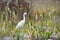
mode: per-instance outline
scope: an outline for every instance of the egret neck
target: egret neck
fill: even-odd
[[[25,14],[23,14],[23,19],[25,22]]]

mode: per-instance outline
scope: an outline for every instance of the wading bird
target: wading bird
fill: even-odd
[[[22,20],[17,24],[16,29],[18,29],[24,26],[25,22],[25,15],[27,14],[26,11],[23,15],[23,20]]]
[[[23,19],[18,23],[16,27],[12,32],[14,32],[18,29],[24,26],[25,22],[25,16],[27,13],[28,12],[24,12],[23,17]]]

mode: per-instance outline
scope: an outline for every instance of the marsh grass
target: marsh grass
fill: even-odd
[[[14,35],[11,35],[11,31],[13,31],[14,27],[15,29],[17,24],[21,19],[22,18],[21,15],[22,17],[21,13],[23,13],[20,9],[19,11],[18,9],[16,14],[15,11],[11,11],[11,13],[7,12],[9,11],[4,11],[0,12],[0,25],[1,23],[0,28],[0,37],[2,37],[6,35],[6,36],[10,36],[10,35],[14,37],[17,37],[17,40],[19,40],[20,35],[21,37],[20,33],[23,33],[22,37],[23,35],[24,37],[25,33],[29,36],[29,40],[31,36],[33,40],[36,40],[34,39],[38,40],[38,37],[46,38],[50,38],[50,36],[51,36],[53,32],[55,32],[58,38],[58,34],[60,31],[60,22],[56,21],[59,15],[59,17],[60,17],[59,13],[60,14],[59,10],[55,9],[55,7],[52,7],[48,5],[45,9],[44,7],[40,8],[40,6],[39,6],[35,3],[30,10],[28,6],[27,12],[28,11],[32,11],[31,12],[27,14],[26,22],[24,26],[24,27],[21,28],[14,33]],[[43,38],[42,40],[44,40]],[[49,14],[49,12],[50,12],[50,13]],[[54,28],[55,28],[55,29],[54,30]],[[59,33],[59,35],[60,35],[60,34]]]

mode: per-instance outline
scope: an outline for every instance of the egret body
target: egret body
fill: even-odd
[[[17,24],[16,29],[23,27],[25,23],[25,15],[27,14],[26,11],[23,15],[23,20],[22,20]]]
[[[23,15],[23,19],[17,24],[16,28],[12,31],[10,32],[15,33],[16,30],[24,26],[25,22],[25,15],[27,14],[26,11]]]

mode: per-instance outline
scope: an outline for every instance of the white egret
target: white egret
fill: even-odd
[[[23,20],[22,20],[17,24],[16,29],[23,27],[25,23],[25,15],[27,14],[26,11],[23,15]]]
[[[16,27],[12,32],[14,32],[18,29],[24,26],[25,22],[25,16],[27,13],[28,12],[24,12],[23,17],[23,19],[18,23]]]

